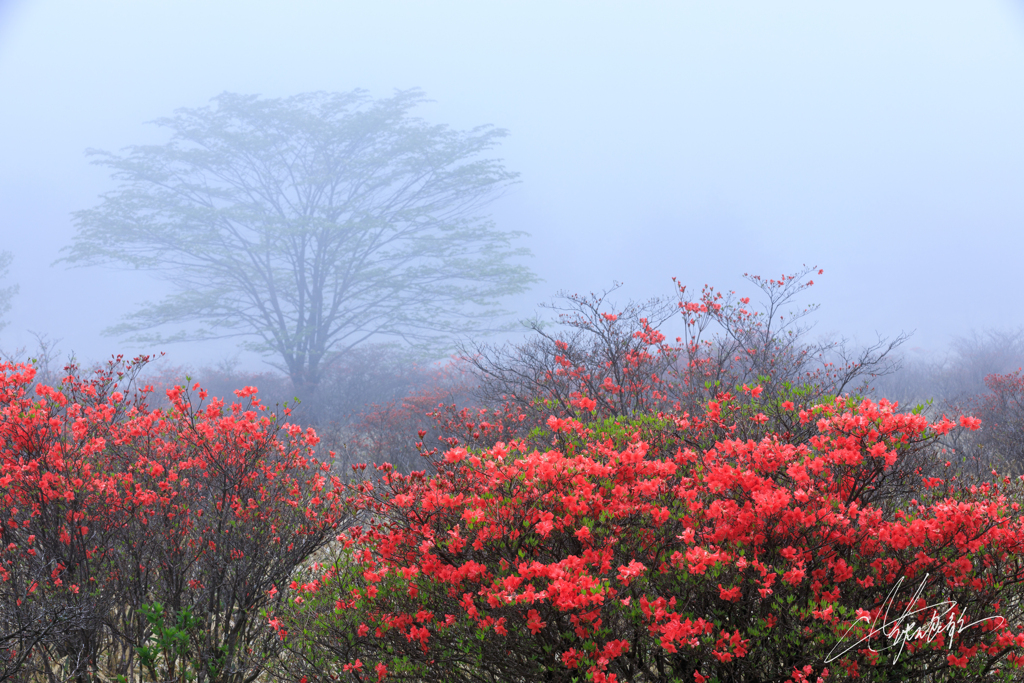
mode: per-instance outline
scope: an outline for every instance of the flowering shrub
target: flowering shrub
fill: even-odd
[[[608,297],[614,289],[599,295],[563,295],[560,301],[546,307],[556,312],[560,335],[538,323],[533,325],[534,337],[525,343],[495,348],[483,346],[464,351],[465,360],[475,368],[482,381],[478,391],[485,403],[494,406],[509,402],[531,417],[554,414],[585,419],[593,410],[600,416],[641,414],[664,406],[667,398],[661,385],[679,354],[655,328],[676,313],[676,308],[667,301],[656,299],[609,310]]]
[[[310,567],[294,590],[292,603],[272,621],[291,654],[278,675],[298,680],[557,681],[797,681],[863,677],[867,680],[978,680],[1008,671],[1021,661],[1020,583],[1023,578],[1024,526],[1019,515],[1020,483],[1008,480],[967,488],[922,473],[914,464],[933,456],[934,438],[955,428],[954,423],[897,411],[887,402],[850,402],[841,398],[803,410],[789,404],[795,421],[808,427],[808,438],[768,431],[738,439],[739,420],[758,425],[755,390],[743,407],[728,394],[710,403],[704,417],[650,415],[588,423],[552,416],[544,438],[498,443],[484,450],[453,445],[436,461],[435,472],[401,475],[382,464],[378,483],[362,483],[357,501],[372,520],[345,533],[334,562]],[[894,629],[929,623],[938,604],[941,623],[965,617],[961,632],[936,631],[901,644]],[[961,426],[976,429],[977,421],[963,417]],[[554,447],[536,447],[550,436]],[[922,610],[908,617],[908,604]]]
[[[471,393],[474,379],[465,363],[455,359],[421,374],[420,384],[400,398],[366,406],[348,429],[349,441],[341,447],[347,463],[389,462],[397,469],[408,472],[422,463],[415,446],[417,442],[438,443],[451,436],[451,430],[457,425],[438,418],[443,414],[453,416],[461,412],[454,409],[457,404],[464,404]],[[459,426],[464,426],[465,420],[456,420]]]
[[[808,329],[799,322],[819,308],[816,304],[790,310],[798,297],[815,284],[812,278],[824,274],[822,269],[806,267],[798,273],[781,275],[778,279],[746,274],[745,279],[759,291],[757,302],[732,292],[724,293],[706,285],[697,297],[689,295],[685,286],[677,282],[679,297],[678,305],[685,322],[685,335],[677,339],[684,361],[678,369],[676,383],[685,388],[681,396],[713,401],[716,391],[745,384],[760,384],[768,396],[800,386],[814,402],[852,390],[862,390],[871,378],[892,373],[900,365],[892,357],[892,352],[907,340],[907,335],[901,334],[890,340],[879,338],[876,343],[857,351],[848,348],[844,339],[813,341],[806,340]]]
[[[898,366],[891,354],[907,338],[903,335],[854,352],[841,340],[812,342],[806,339],[807,328],[799,324],[816,306],[793,311],[787,309],[815,283],[810,276],[822,274],[821,269],[805,268],[802,272],[773,279],[752,275],[744,276],[759,292],[759,302],[706,286],[695,296],[677,281],[677,301],[657,298],[616,308],[607,300],[614,288],[601,295],[566,295],[548,308],[558,313],[556,331],[535,323],[533,337],[526,342],[498,347],[478,346],[464,352],[464,360],[474,366],[481,380],[476,392],[483,406],[503,412],[506,406],[515,406],[515,416],[524,415],[526,431],[551,415],[588,422],[609,417],[655,414],[660,411],[699,414],[721,393],[742,387],[759,387],[759,408],[773,429],[785,432],[800,429],[780,407],[788,401],[801,406],[830,401],[833,396],[865,388],[869,379],[892,372]],[[679,336],[669,339],[660,326],[678,322]],[[745,394],[736,393],[737,401],[745,400]]]
[[[144,403],[145,388],[132,399],[128,386],[143,358],[130,365],[117,359],[95,377],[81,380],[73,367],[60,386],[37,385],[30,394],[33,367],[0,364],[0,492],[3,502],[0,536],[0,605],[5,623],[24,623],[35,615],[50,627],[40,638],[28,632],[16,642],[1,643],[8,662],[35,668],[57,678],[92,678],[100,674],[168,680],[181,676],[201,681],[250,680],[276,652],[277,635],[267,628],[260,612],[279,603],[295,568],[333,539],[348,520],[341,481],[328,475],[329,465],[313,457],[316,434],[268,417],[252,386],[236,392],[244,402],[230,406],[180,385],[168,391],[169,409],[149,410]],[[171,629],[180,627],[173,654],[147,658]]]
[[[989,392],[976,398],[973,407],[985,421],[986,429],[982,435],[981,444],[996,452],[1018,471],[1024,470],[1024,376],[1019,368],[1016,372],[1004,374],[990,374],[983,379]]]

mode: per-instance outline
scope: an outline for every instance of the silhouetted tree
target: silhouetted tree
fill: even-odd
[[[528,252],[510,246],[519,233],[498,231],[479,211],[517,178],[496,159],[482,158],[507,131],[484,126],[461,132],[410,116],[410,110],[425,99],[419,90],[402,91],[387,99],[373,100],[359,90],[348,93],[308,93],[280,99],[224,93],[211,106],[181,110],[154,123],[173,132],[167,144],[128,147],[126,155],[89,151],[122,184],[93,208],[74,214],[78,231],[62,261],[74,265],[108,264],[155,271],[172,285],[174,291],[160,302],[145,305],[109,333],[134,333],[137,341],[197,340],[235,336],[248,337],[250,349],[273,355],[298,389],[315,389],[325,365],[370,338],[390,337],[427,345],[440,343],[455,331],[466,333],[498,314],[497,298],[522,291],[536,278],[513,259]],[[169,337],[152,332],[170,323],[185,326]]]

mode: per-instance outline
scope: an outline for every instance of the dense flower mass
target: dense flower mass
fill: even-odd
[[[567,341],[544,332],[531,345],[450,367],[398,404],[369,412],[355,429],[351,453],[414,455],[424,469],[386,462],[356,464],[344,480],[312,428],[279,422],[246,385],[230,406],[190,381],[166,390],[166,408],[149,408],[150,387],[138,388],[138,372],[147,360],[115,361],[88,378],[72,366],[55,386],[35,382],[33,366],[0,363],[0,679],[249,682],[266,679],[298,683],[357,682],[762,682],[1020,680],[1024,654],[1024,476],[965,477],[962,436],[993,430],[1000,450],[1013,452],[1024,391],[1019,374],[990,377],[980,416],[928,414],[851,392],[867,369],[882,368],[886,350],[838,366],[774,325],[776,307],[813,282],[785,275],[779,280],[751,279],[769,298],[768,315],[710,288],[677,303],[687,332],[672,344],[655,328],[662,319],[639,305],[609,313],[600,298],[570,297],[562,319],[574,331]],[[483,399],[471,409],[438,400],[474,391]],[[712,322],[727,331],[723,338],[704,338]]]
[[[80,379],[74,367],[59,386],[33,385],[33,367],[0,364],[0,496],[4,497],[0,544],[0,660],[9,675],[21,667],[68,677],[96,676],[102,660],[108,674],[133,675],[137,657],[154,681],[182,672],[199,673],[201,680],[224,680],[237,671],[259,672],[276,642],[258,613],[283,599],[274,595],[289,584],[295,567],[334,538],[346,518],[342,484],[312,452],[318,438],[312,431],[278,423],[257,400],[253,386],[235,392],[247,402],[227,406],[193,387],[176,386],[167,392],[171,408],[151,411],[145,404],[145,390],[126,397],[140,359],[129,365],[118,360],[92,378]],[[168,629],[181,636],[181,642],[166,650]]]
[[[308,658],[319,651],[319,668],[307,674],[366,680],[353,664],[381,663],[393,674],[409,680],[644,680],[795,681],[865,676],[867,680],[907,680],[926,674],[968,680],[1016,665],[1024,638],[1018,605],[1024,526],[1017,512],[1021,483],[1008,480],[964,488],[920,472],[936,436],[956,428],[948,419],[935,423],[882,402],[837,400],[792,411],[794,420],[815,432],[804,440],[765,431],[757,438],[734,438],[738,419],[759,424],[757,407],[724,393],[708,416],[666,415],[588,423],[551,418],[545,437],[502,442],[484,450],[453,446],[436,459],[435,472],[400,475],[383,466],[378,486],[364,485],[358,500],[370,523],[346,531],[336,562],[313,569],[283,622],[311,633],[291,646]],[[898,630],[933,619],[977,624],[898,642]],[[903,501],[899,496],[915,478],[917,497]]]

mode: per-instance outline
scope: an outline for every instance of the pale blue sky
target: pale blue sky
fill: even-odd
[[[0,242],[16,256],[13,278],[22,285],[0,348],[31,344],[28,329],[63,338],[62,347],[90,359],[139,350],[97,333],[160,289],[147,275],[93,269],[69,271],[49,265],[73,234],[69,212],[90,206],[111,184],[102,170],[88,165],[83,151],[165,139],[159,129],[142,123],[183,106],[199,106],[223,90],[278,96],[305,91],[365,88],[382,97],[396,88],[421,87],[435,102],[418,113],[459,128],[489,123],[511,130],[498,151],[523,182],[491,208],[501,228],[529,231],[534,269],[546,280],[513,304],[525,315],[558,289],[593,290],[620,279],[634,298],[672,293],[672,275],[698,289],[704,283],[743,290],[742,272],[777,275],[815,264],[825,269],[810,299],[822,304],[818,328],[864,339],[917,329],[914,344],[937,349],[973,328],[1024,326],[1019,274],[1024,238],[1024,10],[1012,2],[391,2],[189,2],[23,0],[0,5]],[[179,359],[206,363],[231,354],[232,347],[170,347]]]

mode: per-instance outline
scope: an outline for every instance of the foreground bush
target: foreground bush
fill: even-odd
[[[749,430],[767,419],[756,409],[759,389],[753,388],[742,405],[727,393],[709,404],[706,417],[647,415],[588,424],[552,417],[545,432],[485,449],[450,448],[434,465],[436,471],[403,476],[382,465],[379,484],[364,483],[358,502],[372,516],[373,522],[350,530],[333,563],[312,566],[294,586],[293,600],[270,621],[289,650],[277,675],[297,680],[534,681],[792,681],[861,678],[874,681],[986,680],[1012,677],[1023,641],[1020,599],[1024,568],[1024,524],[1018,514],[1022,483],[1007,480],[966,488],[922,473],[921,465],[936,457],[935,438],[956,426],[897,411],[888,403],[834,401],[805,410],[782,400],[809,438]],[[927,638],[914,638],[915,627],[935,623]],[[910,628],[903,643],[892,628]],[[978,427],[973,418],[961,418],[962,426]]]
[[[130,391],[139,368],[146,358],[127,364],[118,360],[84,380],[73,367],[59,386],[33,385],[33,367],[0,364],[0,524],[0,663],[0,677],[41,675],[50,680],[144,680],[253,681],[277,652],[278,637],[266,627],[263,611],[279,604],[295,569],[334,538],[347,520],[341,481],[328,475],[329,465],[313,458],[316,434],[278,423],[257,400],[253,386],[236,392],[245,402],[230,406],[179,386],[167,392],[170,408],[150,411],[145,402],[146,391]]]

